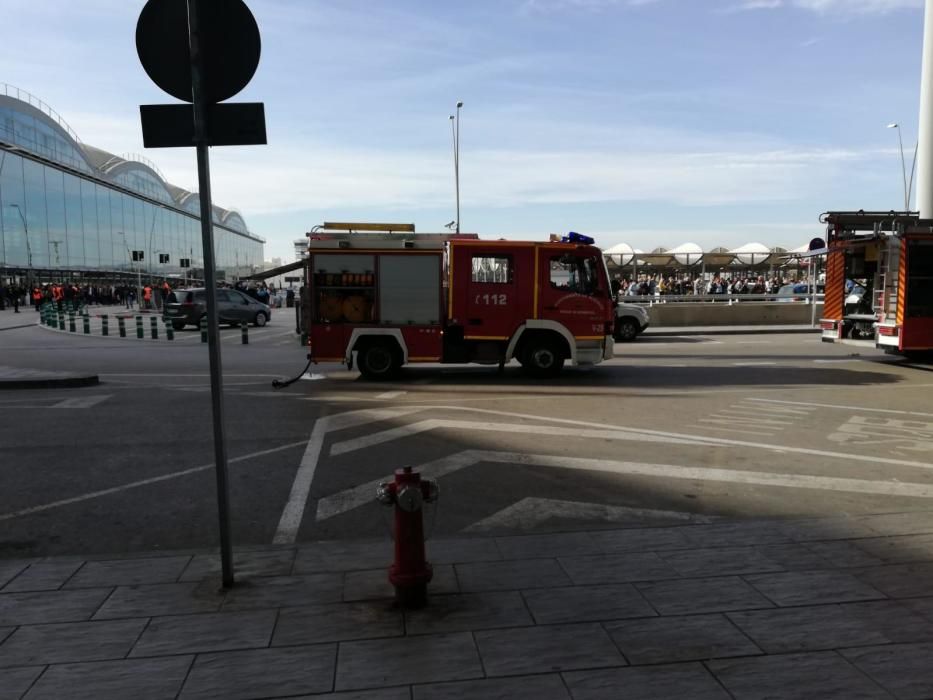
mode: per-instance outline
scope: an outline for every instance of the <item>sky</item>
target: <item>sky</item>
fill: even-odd
[[[294,259],[293,241],[323,221],[376,221],[414,223],[420,233],[441,231],[456,215],[450,116],[460,100],[461,230],[485,237],[535,239],[572,230],[593,235],[604,249],[622,241],[644,251],[692,242],[706,249],[755,242],[792,249],[823,233],[817,217],[827,209],[902,209],[904,190],[897,131],[885,126],[900,123],[909,173],[918,128],[923,0],[470,0],[247,0],[262,32],[262,58],[254,80],[232,100],[265,102],[268,145],[211,149],[214,203],[240,210],[251,230],[267,239],[265,258]],[[115,153],[140,153],[156,163],[170,182],[196,191],[197,176],[193,149],[143,149],[137,106],[175,101],[150,82],[135,54],[135,25],[144,0],[0,0],[4,28],[0,51],[0,80],[34,94],[56,110],[84,142]]]

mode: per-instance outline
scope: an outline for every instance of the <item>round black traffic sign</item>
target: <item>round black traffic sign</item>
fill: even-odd
[[[242,0],[199,0],[198,5],[198,20],[203,60],[205,96],[208,102],[220,102],[234,96],[249,83],[259,63],[261,44],[258,26],[250,10]],[[137,24],[136,35],[137,52],[145,70],[154,83],[169,94],[183,101],[192,102],[191,62],[188,23],[188,0],[148,0],[141,13]]]

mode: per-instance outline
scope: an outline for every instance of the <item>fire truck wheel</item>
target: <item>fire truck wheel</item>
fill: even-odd
[[[525,348],[524,352],[523,367],[530,375],[537,377],[553,377],[560,373],[563,367],[565,359],[557,343],[546,337],[531,340]]]
[[[357,361],[360,372],[365,378],[373,380],[381,380],[390,378],[396,375],[402,364],[398,347],[386,342],[372,342],[359,349]]]

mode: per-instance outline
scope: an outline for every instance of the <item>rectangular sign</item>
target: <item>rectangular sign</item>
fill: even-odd
[[[209,146],[262,145],[267,144],[263,103],[221,103],[208,105],[207,124],[207,142]],[[194,147],[194,114],[192,104],[169,104],[165,105],[141,105],[140,109],[144,146],[150,148]]]

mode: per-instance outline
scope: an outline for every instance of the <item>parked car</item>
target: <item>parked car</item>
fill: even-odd
[[[792,283],[781,286],[777,293],[776,301],[780,302],[803,301],[807,300],[812,291],[812,286],[806,283]],[[816,287],[816,293],[821,295],[824,291],[824,285],[818,283]]]
[[[218,288],[216,292],[219,317],[220,323],[237,326],[244,322],[261,327],[271,320],[272,311],[268,305],[258,301],[235,289]],[[203,287],[194,289],[178,290],[173,291],[175,301],[168,301],[165,306],[163,315],[166,321],[171,323],[175,330],[182,330],[187,324],[199,326],[202,318],[206,317],[206,291]]]
[[[616,318],[613,336],[617,342],[633,342],[649,325],[649,315],[647,309],[643,305],[620,302],[616,307]]]

